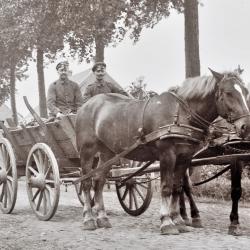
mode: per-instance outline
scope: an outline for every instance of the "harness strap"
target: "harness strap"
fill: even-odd
[[[208,130],[210,126],[214,128],[216,132],[217,131],[223,133],[224,133],[226,129],[226,131],[232,131],[226,127],[215,126],[217,125],[213,124],[217,122],[218,121],[210,123],[211,122],[209,122],[198,114],[194,112],[190,109],[190,107],[186,101],[184,100],[174,92],[170,91],[168,92],[173,95],[184,107],[197,122],[203,126]],[[245,114],[247,115],[243,115],[238,118],[234,119],[233,121],[235,121],[241,118],[248,116],[250,116],[250,114]],[[227,120],[230,124],[232,121],[232,119],[231,121]]]
[[[250,116],[250,112],[249,114],[245,114],[240,116],[233,119],[229,116],[227,120],[228,122],[233,123],[238,120],[242,118]]]
[[[192,111],[190,107],[186,101],[181,98],[181,97],[174,92],[172,91],[167,92],[169,93],[175,97],[190,114],[191,116],[203,126],[207,129],[208,129],[211,124],[210,122],[209,122],[198,114]]]
[[[194,186],[198,186],[208,182],[218,177],[230,169],[231,169],[231,164],[228,164],[225,168],[217,173],[213,176],[207,179],[197,183],[193,183],[192,185]]]

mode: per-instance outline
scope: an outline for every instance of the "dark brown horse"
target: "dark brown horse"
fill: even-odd
[[[249,140],[241,140],[234,135],[233,139],[228,143],[228,135],[229,131],[234,132],[233,126],[223,119],[219,119],[213,122],[218,128],[223,128],[223,130],[216,132],[216,140],[221,142],[213,147],[211,146],[205,147],[195,154],[194,158],[200,158],[213,157],[218,155],[229,154],[249,153],[250,145]],[[242,235],[242,232],[240,228],[239,216],[238,211],[238,204],[242,193],[241,180],[242,171],[244,166],[250,163],[239,159],[232,162],[225,170],[230,169],[231,173],[231,195],[232,205],[230,215],[230,224],[228,230],[228,234],[237,236],[238,235]],[[180,212],[182,217],[185,221],[187,225],[191,225],[194,227],[202,227],[200,215],[192,193],[192,184],[188,173],[186,173],[184,179],[183,185],[183,189],[180,198]],[[190,209],[192,221],[189,220],[186,209],[185,203],[184,194],[186,194],[190,205]],[[223,131],[226,133],[223,135],[217,132],[221,132]],[[247,107],[250,107],[249,102]]]
[[[177,91],[178,96],[165,92],[146,101],[132,99],[116,94],[101,94],[92,98],[82,106],[77,115],[76,124],[76,134],[77,144],[80,155],[83,174],[89,173],[92,169],[94,157],[99,154],[99,162],[97,168],[115,155],[130,147],[135,141],[138,135],[138,129],[142,128],[145,135],[167,125],[175,123],[178,116],[178,123],[193,126],[200,129],[204,129],[204,134],[206,133],[207,123],[211,122],[219,115],[233,122],[240,136],[244,138],[249,136],[250,130],[250,121],[249,110],[246,104],[247,90],[238,76],[234,74],[222,74],[212,71],[213,76],[207,77],[198,77],[187,79]],[[188,230],[180,215],[179,202],[182,181],[185,173],[190,164],[192,156],[201,145],[193,140],[176,137],[158,139],[139,147],[126,155],[126,158],[138,161],[160,160],[161,188],[161,206],[160,210],[161,220],[161,234],[177,234]],[[95,183],[94,188],[95,210],[97,214],[97,219],[93,216],[91,204],[90,189],[93,181],[89,179],[83,183],[84,205],[83,213],[85,229],[92,230],[98,227],[111,227],[105,210],[103,198],[103,188],[107,171],[93,177]]]

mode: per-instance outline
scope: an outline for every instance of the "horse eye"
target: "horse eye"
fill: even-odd
[[[233,96],[232,92],[225,92],[226,96],[231,97]]]

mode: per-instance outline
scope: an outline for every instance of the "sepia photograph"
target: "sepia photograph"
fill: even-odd
[[[248,250],[250,246],[250,36],[248,32],[250,1],[246,0],[7,0],[0,0],[0,250],[169,250]]]

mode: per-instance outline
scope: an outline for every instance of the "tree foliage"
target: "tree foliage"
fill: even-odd
[[[105,47],[112,43],[113,45],[122,40],[125,34],[125,30],[122,24],[122,20],[124,19],[125,4],[125,0],[84,0],[86,1],[78,0],[73,1],[67,0],[62,0],[59,9],[59,14],[68,31],[67,40],[70,46],[71,54],[72,56],[78,55],[80,60],[86,59],[88,62],[95,54],[95,48],[96,42],[101,40],[102,45]]]
[[[142,76],[140,76],[126,88],[126,91],[132,96],[137,99],[142,100],[146,100],[156,95],[158,95],[155,91],[151,90],[147,90],[147,83],[145,83],[145,78]]]
[[[49,60],[53,60],[55,57],[57,52],[62,50],[64,47],[63,39],[65,34],[64,31],[64,26],[60,21],[59,17],[57,15],[57,9],[60,2],[59,0],[42,0],[44,1],[36,0],[22,0],[21,3],[23,8],[22,19],[20,23],[26,35],[26,39],[32,49],[41,49]]]
[[[144,28],[153,28],[158,22],[164,18],[168,17],[173,9],[177,10],[178,12],[182,12],[184,7],[183,0],[153,0],[155,1],[149,0],[128,0],[127,14],[125,22],[126,27],[130,30],[130,37],[136,42],[139,40],[141,33]]]
[[[110,46],[115,46],[122,41],[126,33],[130,30],[130,36],[134,41],[138,41],[143,28],[153,27],[157,23],[164,17],[170,16],[170,10],[174,8],[180,11],[183,9],[183,1],[179,0],[95,0],[77,0],[73,1],[69,0],[61,0],[59,8],[59,16],[61,17],[63,24],[67,26],[68,33],[67,40],[70,46],[72,56],[78,55],[80,60],[86,59],[88,62],[96,53],[95,47],[100,40],[104,48],[105,47]]]
[[[15,87],[16,83],[16,79],[20,80],[26,77],[25,73],[27,70],[27,60],[31,55],[31,51],[29,48],[24,31],[20,25],[22,18],[22,14],[24,10],[20,3],[21,1],[16,2],[9,0],[0,0],[0,28],[1,58],[0,69],[2,73],[1,75],[1,79],[6,85],[6,81],[9,81],[9,89],[11,100],[11,105],[13,116],[14,121],[17,125],[17,113],[15,95],[16,88]]]

